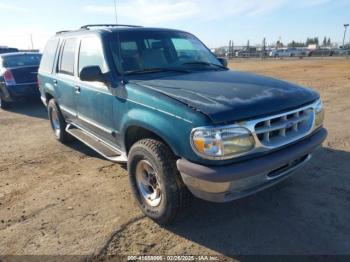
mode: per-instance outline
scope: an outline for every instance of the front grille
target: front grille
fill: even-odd
[[[255,124],[255,132],[257,137],[262,145],[268,147],[274,147],[283,145],[294,141],[306,135],[311,129],[313,125],[314,112],[312,108],[303,108],[303,109],[290,112],[273,117],[265,119]]]

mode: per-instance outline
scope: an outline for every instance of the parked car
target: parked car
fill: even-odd
[[[287,56],[286,53],[286,49],[275,49],[271,51],[270,50],[269,56],[272,57],[283,57]]]
[[[333,56],[334,52],[334,50],[332,49],[323,48],[319,48],[317,49],[311,50],[309,54],[309,56]]]
[[[350,49],[345,49],[340,48],[336,49],[333,49],[333,53],[334,51],[333,55],[338,56],[349,56],[350,54]]]
[[[20,51],[16,48],[6,47],[0,47],[0,54],[9,53],[18,52]]]
[[[0,107],[5,110],[11,103],[25,99],[39,99],[40,95],[38,87],[37,78],[37,74],[41,57],[41,54],[37,53],[24,53],[19,52],[15,53],[8,53],[0,55]]]
[[[132,191],[139,206],[146,215],[161,224],[171,223],[189,202],[192,195],[212,202],[226,202],[249,195],[280,182],[310,160],[312,152],[326,139],[327,131],[323,127],[324,109],[319,95],[316,91],[283,81],[228,69],[224,60],[216,58],[205,45],[190,33],[176,30],[112,25],[83,26],[80,30],[57,34],[48,41],[40,64],[39,75],[41,99],[47,107],[51,128],[56,139],[64,143],[75,137],[111,161],[127,164]]]
[[[289,48],[287,49],[276,49],[271,51],[269,55],[271,57],[301,57],[308,56],[309,51],[305,50],[306,49],[296,48]]]
[[[248,47],[244,48],[235,52],[235,56],[238,57],[256,57],[260,56],[259,52],[258,52],[256,47]]]

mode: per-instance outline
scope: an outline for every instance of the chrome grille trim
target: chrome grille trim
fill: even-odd
[[[294,142],[310,134],[319,127],[315,127],[315,110],[318,100],[314,102],[306,106],[282,113],[265,117],[236,123],[231,127],[246,127],[252,134],[255,141],[255,148],[252,150],[239,156],[272,150]],[[272,136],[271,137],[272,132],[277,132]],[[288,122],[291,129],[288,129]]]
[[[306,109],[302,109],[299,111],[291,113],[287,113],[284,115],[265,120],[257,123],[254,128],[255,129],[255,133],[261,144],[265,146],[278,146],[281,144],[292,142],[308,133],[312,127],[314,114],[312,108],[308,108]]]

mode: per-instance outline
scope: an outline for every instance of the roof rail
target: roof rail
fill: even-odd
[[[64,30],[56,32],[56,35],[68,32],[70,32],[70,30]]]
[[[92,27],[130,27],[135,28],[140,27],[142,26],[133,25],[117,24],[91,24],[82,26],[81,25],[81,29],[85,29],[87,30]]]

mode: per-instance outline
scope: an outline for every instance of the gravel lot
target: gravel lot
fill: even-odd
[[[231,257],[246,254],[350,254],[350,59],[287,59],[283,60],[236,60],[230,63],[231,69],[250,71],[288,80],[317,89],[322,95],[327,113],[325,124],[329,131],[329,136],[323,147],[317,150],[312,161],[296,175],[273,188],[228,204],[214,204],[194,199],[193,207],[184,219],[174,226],[162,228],[143,216],[134,202],[130,191],[125,167],[108,162],[77,141],[69,146],[59,144],[52,136],[44,107],[39,103],[26,103],[14,106],[9,111],[0,111],[0,255],[16,254],[77,255],[146,254],[220,254]]]

